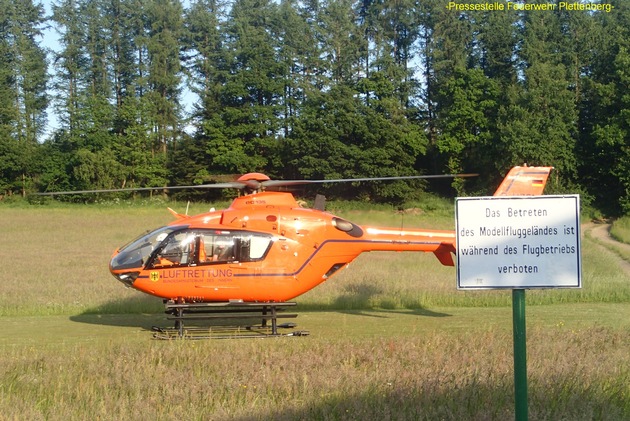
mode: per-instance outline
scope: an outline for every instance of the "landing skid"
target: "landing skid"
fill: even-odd
[[[288,314],[283,312],[289,307],[296,306],[296,302],[268,303],[228,302],[210,303],[176,303],[172,301],[165,302],[167,320],[174,320],[174,328],[152,327],[155,339],[216,339],[261,338],[297,336],[309,336],[309,331],[292,330],[296,327],[296,323],[278,323],[278,319],[285,318],[296,318],[298,314]],[[260,320],[260,324],[250,324],[256,319]],[[199,326],[199,322],[206,322],[204,326]],[[280,332],[279,329],[290,330],[286,332]],[[225,325],[226,321],[231,321],[230,325]]]

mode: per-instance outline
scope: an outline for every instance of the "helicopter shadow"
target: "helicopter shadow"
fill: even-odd
[[[69,319],[74,322],[88,324],[107,326],[141,328],[139,329],[150,331],[153,326],[165,323],[166,319],[163,304],[161,299],[146,295],[140,295],[111,301],[93,308],[89,308],[77,315],[70,316]]]
[[[298,303],[299,311],[314,312],[320,311],[335,312],[343,314],[361,315],[366,317],[387,318],[387,314],[399,314],[403,313],[408,314],[427,317],[450,317],[450,314],[432,311],[421,306],[417,306],[402,308],[393,302],[388,303],[386,299],[381,299],[377,300],[376,298],[383,295],[385,289],[380,286],[365,282],[364,283],[354,284],[346,286],[344,292],[329,304],[309,303]]]
[[[96,307],[89,308],[80,314],[68,317],[73,322],[106,326],[133,327],[149,331],[156,325],[172,324],[167,320],[162,299],[146,295],[136,295],[121,299],[112,300]],[[450,314],[434,311],[418,306],[402,308],[393,305],[389,308],[384,308],[382,300],[377,301],[375,297],[382,296],[385,291],[382,287],[367,283],[347,285],[343,293],[327,304],[306,302],[301,304],[298,299],[295,310],[298,314],[302,312],[335,312],[341,314],[351,314],[357,316],[386,319],[395,314],[407,314],[422,317],[450,317]],[[225,323],[218,320],[216,324]]]

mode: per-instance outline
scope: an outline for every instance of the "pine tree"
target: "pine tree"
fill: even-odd
[[[594,33],[595,40],[599,41],[594,49],[584,90],[584,98],[581,110],[581,146],[582,178],[587,181],[587,188],[599,205],[612,214],[630,213],[630,122],[630,72],[630,8],[626,1],[611,1],[615,12],[595,14],[596,26],[600,31]]]
[[[115,117],[115,106],[110,71],[109,46],[111,39],[111,34],[108,30],[109,26],[105,0],[89,0],[82,7],[82,18],[84,22],[85,44],[85,57],[86,63],[84,71],[85,87],[84,95],[87,108],[82,114],[88,148],[93,151],[99,151],[105,149],[110,149],[113,141],[112,136],[112,128]],[[106,183],[114,187],[116,183]]]
[[[147,7],[147,21],[148,29],[147,50],[149,58],[149,63],[147,79],[150,91],[147,93],[152,109],[151,117],[153,121],[156,145],[162,155],[166,156],[168,145],[177,139],[180,129],[179,125],[181,109],[180,99],[182,71],[179,53],[183,27],[183,9],[179,0],[156,0]]]
[[[20,191],[22,195],[26,195],[26,190],[32,186],[32,179],[36,170],[36,153],[39,137],[43,133],[46,122],[46,109],[48,104],[46,89],[48,79],[46,55],[38,43],[42,35],[42,28],[45,22],[43,6],[33,4],[32,0],[16,0],[1,3],[0,26],[0,52],[2,52],[0,76],[0,188],[9,194],[15,191]]]
[[[328,76],[331,86],[345,84],[352,87],[356,82],[358,72],[361,67],[361,60],[363,53],[366,49],[365,41],[361,32],[356,23],[357,18],[350,0],[329,0],[325,5],[325,9],[319,14],[320,34],[322,38],[321,48],[324,59],[328,64]]]
[[[300,118],[304,102],[317,88],[323,64],[319,58],[320,54],[316,28],[309,24],[309,11],[305,8],[300,8],[298,2],[294,0],[283,0],[280,4],[278,12],[273,23],[273,32],[278,44],[278,60],[282,70],[283,91],[281,100],[282,110],[280,117],[282,128],[281,136],[285,138],[290,137],[296,121]]]
[[[3,149],[0,153],[5,163],[2,167],[2,174],[0,180],[2,183],[1,190],[6,192],[9,187],[9,175],[6,167],[6,157],[9,153],[9,145],[11,140],[15,138],[16,117],[17,111],[16,105],[17,101],[16,82],[16,75],[14,71],[15,65],[14,43],[11,36],[11,16],[9,12],[12,2],[8,0],[0,0],[0,145]]]
[[[149,82],[150,68],[149,42],[150,36],[148,4],[141,0],[114,0],[107,3],[104,20],[110,40],[109,47],[109,60],[111,71],[111,83],[114,93],[116,111],[111,130],[114,135],[110,142],[121,171],[119,187],[141,187],[165,185],[168,175],[166,164],[167,158],[164,154],[155,151],[164,150],[164,145],[160,145],[156,139],[155,110]]]
[[[204,120],[211,119],[213,115],[219,112],[221,107],[221,91],[226,79],[227,69],[227,60],[224,49],[224,37],[221,31],[222,22],[225,18],[225,10],[226,6],[222,1],[212,0],[197,0],[186,13],[185,49],[184,60],[189,77],[189,86],[192,92],[198,96],[199,102],[195,105],[194,120],[201,126]]]
[[[499,90],[498,83],[486,76],[481,66],[481,52],[478,35],[485,16],[480,12],[456,13],[441,11],[435,26],[430,52],[432,69],[429,82],[434,134],[432,138],[430,156],[443,168],[436,168],[435,171],[452,173],[469,172],[479,172],[483,168],[484,152],[492,140],[493,117],[496,113]],[[458,192],[462,192],[463,184],[461,179],[454,179],[453,186]]]
[[[71,143],[79,143],[81,138],[75,134],[80,129],[82,118],[79,112],[86,107],[83,102],[82,93],[84,87],[83,78],[86,61],[85,52],[85,41],[83,23],[81,19],[80,5],[74,0],[64,0],[52,6],[52,19],[55,24],[55,28],[59,35],[60,52],[56,53],[54,60],[56,75],[56,81],[54,85],[54,91],[56,95],[56,108],[57,114],[64,129],[72,139]]]
[[[557,53],[563,49],[565,35],[561,31],[562,23],[557,14],[541,11],[529,11],[523,14],[522,27],[522,47],[518,52],[520,63],[519,70],[522,82],[510,88],[506,104],[501,109],[498,116],[498,129],[500,144],[498,164],[504,168],[525,163],[532,165],[550,165],[555,167],[556,180],[561,184],[555,188],[564,189],[572,186],[577,176],[576,148],[577,132],[577,107],[565,63],[563,55]]]
[[[223,48],[224,38],[221,27],[225,19],[226,3],[219,0],[199,0],[193,2],[185,14],[185,25],[183,47],[183,61],[188,78],[189,89],[198,97],[198,102],[194,104],[194,110],[190,120],[196,128],[195,134],[191,137],[183,135],[169,155],[169,166],[172,184],[199,184],[211,181],[211,174],[213,170],[212,160],[206,150],[206,134],[213,132],[213,122],[220,118],[223,85],[226,79],[227,66],[225,52]],[[193,197],[217,198],[216,192],[208,191],[200,195],[187,192],[176,192],[175,196],[188,198]]]
[[[144,30],[145,25],[143,21],[144,11],[140,4],[134,1],[126,0],[110,0],[104,7],[104,21],[109,38],[108,55],[107,63],[111,69],[110,83],[113,88],[117,115],[113,124],[113,131],[117,134],[122,135],[129,122],[120,119],[120,111],[126,99],[136,95],[138,82],[141,76],[142,68],[138,65],[142,62],[140,58],[144,51],[142,47]]]
[[[278,152],[275,137],[279,127],[280,101],[283,91],[283,68],[277,59],[276,42],[272,37],[272,25],[277,8],[275,4],[266,0],[241,0],[234,3],[228,20],[225,26],[226,39],[225,48],[227,52],[225,82],[221,91],[220,111],[204,124],[204,135],[207,143],[207,149],[215,171],[240,173],[264,169],[272,156]]]

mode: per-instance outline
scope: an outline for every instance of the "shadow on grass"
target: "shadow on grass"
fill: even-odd
[[[344,314],[360,315],[368,317],[381,318],[387,318],[389,314],[403,314],[414,315],[424,317],[451,317],[451,314],[438,312],[423,308],[386,309],[367,306],[361,308],[353,306],[349,308],[341,308],[334,303],[329,305],[314,303],[298,303],[296,311],[305,313],[330,312],[334,312]]]
[[[152,326],[165,323],[164,305],[161,299],[147,295],[139,295],[122,299],[114,300],[86,310],[78,315],[71,316],[69,319],[74,322],[109,326],[132,327],[136,327],[147,330],[151,330]]]
[[[105,326],[126,327],[130,327],[137,328],[148,331],[151,331],[153,326],[158,325],[164,325],[166,321],[164,315],[158,314],[101,314],[87,313],[69,317],[70,320],[74,322],[88,324]]]
[[[393,301],[387,299],[387,290],[381,286],[368,283],[360,283],[346,286],[344,292],[333,301],[327,304],[312,302],[298,303],[299,311],[314,312],[320,311],[359,314],[372,317],[387,317],[387,313],[404,313],[427,317],[448,317],[451,315],[444,313],[434,312],[419,305],[407,306],[402,307]]]
[[[157,325],[172,325],[173,321],[168,321],[164,312],[164,305],[162,299],[142,294],[120,300],[114,300],[86,310],[81,314],[69,317],[71,321],[81,323],[127,327],[137,327],[148,330]],[[374,297],[383,296],[386,291],[380,286],[363,283],[347,287],[345,292],[330,303],[299,303],[292,312],[332,312],[378,318],[388,318],[388,314],[409,314],[421,317],[449,317],[449,314],[437,312],[422,307],[406,308],[380,308],[373,305]],[[225,321],[218,320],[212,323],[208,322],[204,325],[225,325]],[[250,320],[243,324],[252,324]]]

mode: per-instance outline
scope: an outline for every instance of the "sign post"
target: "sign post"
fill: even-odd
[[[463,290],[512,289],[514,361],[515,413],[516,421],[528,420],[528,404],[525,302],[525,289],[540,288],[581,288],[581,269],[579,199],[578,195],[560,196],[499,196],[456,199],[457,281],[457,288]]]
[[[526,329],[525,304],[525,289],[512,289],[513,323],[514,365],[515,414],[515,421],[524,421],[528,419],[528,397],[527,374]]]

